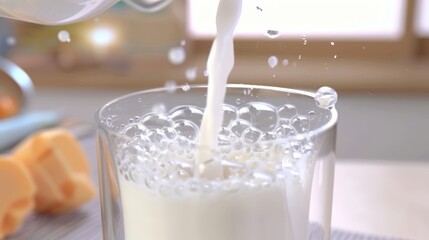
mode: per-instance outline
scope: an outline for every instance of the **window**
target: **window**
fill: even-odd
[[[304,53],[308,56],[322,57],[332,53],[332,49],[329,45],[331,41],[338,43],[336,49],[342,57],[361,59],[395,59],[406,58],[413,54],[414,48],[409,25],[408,10],[413,8],[414,1],[398,0],[311,0],[248,0],[243,2],[242,18],[237,27],[237,37],[236,46],[238,53],[257,54],[264,52],[274,52],[280,45],[288,47],[290,54],[297,55]],[[187,30],[191,38],[195,40],[197,51],[209,49],[210,45],[209,39],[213,36],[215,29],[214,21],[217,1],[187,0],[188,12]],[[278,30],[281,34],[278,38],[272,39],[263,36],[268,30]],[[255,41],[259,44],[258,49],[254,49]]]
[[[414,28],[415,26],[415,31],[419,37],[429,37],[429,0],[420,0],[417,2],[416,9],[416,14],[415,23]]]
[[[404,32],[404,25],[406,0],[322,0],[264,0],[244,0],[241,18],[236,30],[237,37],[246,38],[261,38],[269,30],[275,30],[281,33],[280,37],[289,38],[300,38],[304,36],[313,38],[336,39],[380,39],[395,40],[401,38]],[[188,5],[188,31],[194,38],[203,38],[212,37],[216,31],[214,22],[218,1],[189,0]]]

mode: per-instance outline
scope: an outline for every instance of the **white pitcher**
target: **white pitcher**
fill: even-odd
[[[23,21],[46,25],[58,25],[67,24],[84,20],[94,16],[109,8],[120,0],[0,0],[0,16]],[[143,12],[152,12],[157,11],[168,5],[172,0],[123,0],[128,4],[134,8]]]

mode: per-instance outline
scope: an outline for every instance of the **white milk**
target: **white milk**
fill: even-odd
[[[308,222],[309,204],[311,183],[301,184],[297,182],[284,183],[279,181],[274,183],[269,187],[258,190],[251,190],[243,188],[238,192],[232,193],[217,191],[207,195],[199,193],[195,194],[189,193],[183,196],[172,195],[168,197],[163,196],[156,192],[121,178],[120,183],[123,208],[125,235],[125,240],[268,240],[306,240]]]

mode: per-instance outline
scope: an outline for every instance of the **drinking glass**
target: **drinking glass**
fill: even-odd
[[[98,110],[95,117],[98,124],[97,142],[103,234],[103,239],[181,240],[300,240],[304,239],[319,240],[330,240],[331,215],[334,172],[336,127],[338,115],[331,97],[313,92],[276,87],[234,84],[228,85],[223,110],[224,118],[216,146],[199,146],[198,141],[207,93],[207,86],[201,85],[154,89],[130,94],[111,101]],[[211,151],[212,158],[201,162],[195,160],[198,151]],[[220,176],[208,178],[202,173],[203,169],[220,168]]]

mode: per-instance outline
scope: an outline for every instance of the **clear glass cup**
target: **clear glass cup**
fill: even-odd
[[[315,93],[284,88],[247,85],[228,85],[224,108],[224,122],[218,138],[218,147],[211,150],[214,158],[197,165],[193,156],[202,149],[207,150],[207,146],[198,146],[199,127],[206,99],[207,86],[196,86],[148,90],[127,95],[114,100],[102,107],[96,114],[98,125],[98,155],[103,231],[103,239],[193,240],[300,240],[304,239],[319,240],[329,240],[330,236],[337,114],[335,107],[321,108],[314,99]],[[200,170],[214,165],[221,166],[222,177],[206,179]]]

